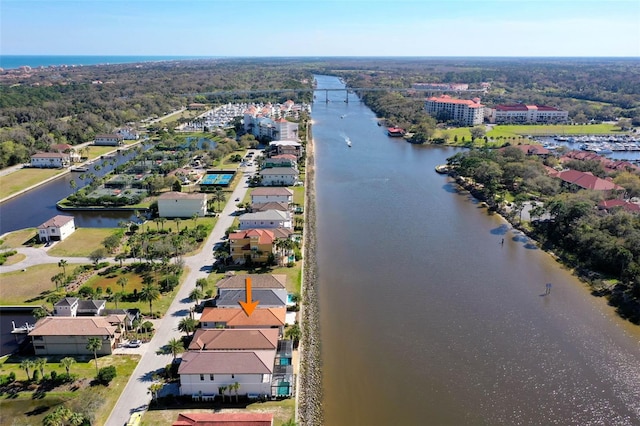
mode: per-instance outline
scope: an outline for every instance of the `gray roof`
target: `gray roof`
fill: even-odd
[[[287,277],[285,274],[240,274],[236,275],[232,275],[224,277],[215,284],[218,289],[244,289],[246,285],[245,279],[250,278],[254,292],[257,289],[285,289]]]
[[[255,301],[259,301],[259,305],[263,307],[282,307],[286,306],[286,300],[282,301],[272,289],[256,289],[252,291],[252,299]],[[220,307],[235,307],[239,306],[238,301],[246,301],[246,293],[244,289],[238,289],[236,290],[230,290],[224,291],[222,295],[218,297],[214,300],[215,306]]]
[[[290,220],[290,214],[277,210],[268,210],[252,213],[246,213],[240,216],[239,221],[258,220],[269,221],[273,220],[277,221],[282,220]]]
[[[289,167],[271,167],[273,168],[268,168],[264,169],[259,172],[262,175],[293,175],[298,176],[299,172],[293,168]]]

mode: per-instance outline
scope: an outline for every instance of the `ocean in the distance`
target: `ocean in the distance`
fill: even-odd
[[[115,64],[164,61],[204,59],[213,59],[216,57],[192,56],[94,56],[88,56],[80,55],[64,56],[28,55],[0,55],[0,68],[7,69],[15,69],[25,65],[34,68],[44,66],[44,67],[65,65],[70,66],[74,65],[79,66],[110,64]]]

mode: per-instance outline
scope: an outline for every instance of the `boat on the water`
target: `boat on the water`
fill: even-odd
[[[435,171],[440,174],[448,174],[450,170],[449,166],[445,164],[443,164],[435,167]]]
[[[404,136],[405,132],[405,130],[401,128],[395,127],[389,127],[388,126],[387,131],[388,136],[393,137],[400,137]]]

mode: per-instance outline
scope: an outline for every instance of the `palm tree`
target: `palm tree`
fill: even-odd
[[[225,393],[227,389],[227,386],[220,386],[219,388],[219,392],[222,397],[222,401],[224,404],[225,397]]]
[[[63,277],[67,278],[66,277],[66,266],[68,263],[66,260],[62,259],[58,262],[58,267],[61,267],[63,270]]]
[[[188,337],[190,333],[194,333],[199,323],[199,321],[193,318],[186,317],[182,319],[181,319],[178,325],[178,330],[185,333]]]
[[[167,348],[171,353],[173,357],[173,360],[175,360],[177,355],[185,350],[184,346],[181,340],[176,338],[172,338],[167,344]]]
[[[121,286],[122,290],[123,293],[128,282],[128,278],[123,276],[119,278],[118,277],[117,284]]]
[[[87,344],[86,349],[92,352],[93,351],[96,368],[96,374],[98,373],[97,352],[98,350],[102,348],[102,341],[100,338],[94,337],[90,337]]]
[[[196,287],[189,293],[189,297],[193,302],[194,300],[197,306],[199,304],[199,300],[203,298],[204,296],[203,290],[198,287]]]
[[[70,369],[72,365],[76,363],[76,361],[74,358],[70,357],[65,357],[60,360],[60,364],[65,368],[67,376],[68,375],[70,375]]]
[[[180,232],[180,228],[179,228],[181,220],[180,218],[174,218],[174,220],[176,224],[177,228],[177,232],[179,233]]]
[[[197,288],[198,286],[202,291],[208,284],[208,282],[206,278],[200,278],[198,279],[197,279],[195,284]]]
[[[153,301],[158,299],[160,296],[160,292],[157,286],[152,283],[144,285],[139,293],[140,300],[149,302],[150,312],[150,316],[152,316],[152,305]]]
[[[212,201],[214,201],[217,205],[217,210],[220,211],[220,202],[225,202],[226,198],[221,188],[217,187],[216,187],[212,196]]]
[[[54,282],[56,287],[56,291],[58,291],[60,286],[64,283],[65,279],[65,277],[64,273],[58,273],[51,277],[51,282]]]
[[[294,348],[298,346],[298,343],[301,338],[302,334],[301,330],[297,322],[290,327],[286,330],[285,335],[286,338],[292,340]]]
[[[159,391],[161,390],[164,385],[163,383],[159,382],[154,382],[156,383],[152,383],[149,387],[149,391],[151,392],[152,396],[154,402],[157,402],[157,399]]]
[[[228,386],[230,386],[230,390],[233,390],[235,393],[236,399],[236,403],[238,403],[238,393],[240,386],[239,382],[236,382],[231,385]]]
[[[194,228],[197,224],[197,221],[199,217],[198,213],[194,213],[191,218],[193,219],[194,223]]]
[[[113,301],[115,305],[115,309],[118,309],[118,303],[122,300],[123,294],[124,293],[117,292],[119,293],[114,293],[112,296],[112,301]]]
[[[27,377],[27,381],[31,381],[30,370],[34,368],[35,368],[35,364],[33,360],[29,359],[28,359],[21,361],[20,368],[24,370],[25,370]]]
[[[40,372],[40,376],[41,378],[44,377],[44,368],[47,362],[47,358],[46,357],[40,358],[39,356],[34,362],[35,366]]]
[[[161,226],[161,230],[164,230],[164,223],[168,220],[164,217],[160,217],[162,218],[158,218],[159,223],[160,221]]]

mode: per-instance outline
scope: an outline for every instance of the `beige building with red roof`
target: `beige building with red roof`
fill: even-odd
[[[111,325],[105,317],[44,317],[36,323],[34,329],[27,335],[31,338],[36,355],[88,355],[94,353],[86,349],[89,338],[99,338],[103,345],[97,352],[98,356],[111,354],[120,336],[116,326]]]
[[[542,105],[508,104],[496,105],[495,108],[487,108],[486,112],[490,123],[503,124],[542,124],[563,123],[568,121],[568,111],[561,110],[553,107]]]
[[[247,261],[247,256],[255,263],[264,263],[268,262],[270,255],[276,256],[278,251],[276,248],[276,242],[281,239],[288,239],[292,234],[292,230],[285,228],[275,228],[273,229],[249,229],[236,232],[229,234],[230,250],[230,255],[235,263],[243,263]]]
[[[240,329],[255,328],[276,328],[282,335],[286,317],[286,308],[262,308],[259,306],[248,316],[242,308],[229,308],[205,307],[200,319],[200,323],[203,329],[228,328]]]
[[[451,120],[462,126],[475,126],[483,123],[484,119],[484,105],[481,104],[479,97],[472,100],[466,100],[453,98],[448,95],[441,96],[428,98],[425,102],[425,108],[427,113],[442,120]]]
[[[583,172],[575,170],[566,170],[559,172],[551,172],[551,176],[559,178],[564,182],[579,187],[579,188],[597,191],[624,191],[624,188],[616,184],[612,181],[594,176],[591,172]]]

